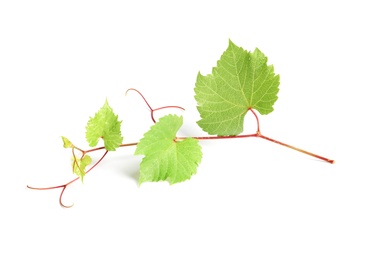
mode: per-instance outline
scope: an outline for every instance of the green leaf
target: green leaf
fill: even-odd
[[[176,140],[176,134],[183,122],[183,118],[175,115],[168,115],[163,117],[145,133],[136,148],[135,155],[145,155],[140,165],[140,173],[139,184],[148,181],[162,181],[167,180],[172,184],[184,181],[190,178],[196,171],[198,166],[201,161],[202,155],[201,148],[196,139],[188,138],[181,140]]]
[[[80,177],[80,178],[83,183],[83,179],[86,173],[85,170],[88,165],[91,164],[92,160],[90,156],[86,155],[85,156],[81,158],[82,159],[77,158],[75,163],[75,157],[72,157],[72,163],[73,171],[76,175]]]
[[[123,140],[121,133],[121,121],[118,120],[118,116],[114,114],[112,109],[106,101],[102,108],[96,113],[94,117],[89,120],[86,127],[86,138],[90,146],[92,147],[96,146],[100,138],[104,139],[104,144],[105,148],[109,151],[115,151],[119,147]]]
[[[196,123],[206,132],[213,135],[236,135],[243,132],[243,126],[244,118],[249,109],[254,109],[265,115],[273,111],[273,106],[277,98],[277,94],[279,90],[279,75],[275,75],[273,65],[267,66],[267,58],[257,47],[253,53],[247,51],[237,46],[231,41],[229,41],[229,46],[213,69],[211,74],[204,76],[199,73],[197,78],[195,90],[195,98],[198,104],[197,108],[202,119]]]
[[[66,148],[74,148],[74,146],[66,137],[62,136],[61,136],[63,143],[63,147]]]

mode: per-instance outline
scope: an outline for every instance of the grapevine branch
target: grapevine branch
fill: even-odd
[[[176,136],[175,141],[179,141],[184,140],[188,138],[192,138],[200,141],[209,140],[225,139],[248,138],[261,138],[297,151],[319,159],[332,164],[336,162],[335,161],[318,155],[287,144],[273,139],[268,137],[261,134],[260,127],[259,119],[255,111],[251,107],[247,110],[250,111],[254,116],[257,124],[257,128],[255,134],[246,134],[231,136],[211,136],[177,137]],[[93,169],[104,159],[108,152],[104,146],[87,150],[83,150],[75,146],[72,149],[72,154],[74,161],[72,166],[74,170],[75,165],[80,171],[80,166],[76,159],[75,150],[81,151],[81,160],[86,154],[101,150],[105,150],[104,154],[100,158],[96,163],[91,166],[85,173],[86,174],[90,172]],[[73,204],[69,206],[64,204],[62,201],[62,199],[65,189],[71,184],[76,181],[80,179],[80,177],[78,177],[64,184],[56,186],[40,188],[35,187],[27,186],[27,188],[35,190],[41,190],[62,189],[60,194],[59,201],[60,205],[65,208],[69,208],[73,206]],[[133,88],[131,88],[126,91],[126,95],[130,91],[134,91],[138,93],[144,101],[148,107],[150,111],[151,115],[151,120],[156,123],[154,116],[154,112],[160,110],[168,108],[175,108],[185,110],[185,109],[179,106],[165,106],[157,108],[152,108],[146,99],[141,92]],[[139,142],[129,143],[122,144],[118,147],[123,147],[136,146]]]

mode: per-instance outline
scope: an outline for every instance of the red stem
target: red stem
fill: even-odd
[[[62,200],[63,194],[68,185],[69,185],[79,179],[81,178],[79,176],[71,181],[65,184],[57,186],[41,188],[33,187],[27,185],[27,188],[37,190],[48,190],[53,189],[62,188],[62,190],[59,198],[59,202],[62,207],[69,208],[73,206],[73,204],[69,206],[64,205],[62,202]],[[104,158],[108,152],[107,150],[106,150],[102,157],[90,168],[85,172],[85,175],[98,165]]]
[[[184,111],[185,111],[185,109],[179,106],[162,106],[164,107],[160,107],[152,110],[155,111],[156,111],[168,108],[175,108],[180,109]]]
[[[257,123],[257,129],[256,133],[259,135],[261,135],[260,128],[259,120],[257,115],[253,109],[251,108],[247,109],[250,111],[251,111],[255,118]]]
[[[227,136],[213,136],[195,137],[177,137],[176,139],[177,141],[184,140],[188,138],[191,138],[199,140],[203,140],[220,139],[230,139],[241,138],[256,137],[259,135],[255,134],[245,134],[247,135],[243,135]]]
[[[103,146],[101,147],[95,148],[88,150],[84,151],[80,149],[82,152],[86,154],[92,152],[105,149],[105,147]],[[136,143],[132,143],[122,144],[118,146],[121,147],[134,146],[138,144],[138,142],[134,142]]]
[[[186,110],[185,109],[179,106],[167,106],[161,107],[154,109],[152,108],[146,99],[141,92],[136,89],[132,88],[129,88],[126,92],[126,96],[129,91],[134,91],[138,93],[142,98],[148,107],[151,113],[151,118],[154,123],[156,123],[156,121],[154,117],[154,112],[158,110],[169,108],[177,108],[182,110]]]
[[[129,91],[134,91],[138,93],[142,98],[151,111],[153,110],[151,106],[150,106],[148,102],[141,92],[134,88],[129,88],[126,92],[125,94],[126,96]]]
[[[273,139],[265,136],[263,135],[259,135],[258,137],[262,138],[267,140],[281,145],[292,149],[300,152],[317,158],[332,164],[336,163],[334,162],[336,161],[320,156],[315,154],[295,147],[279,141]]]
[[[184,140],[188,138],[193,138],[199,140],[207,140],[226,139],[247,138],[254,137],[258,137],[275,143],[289,148],[325,161],[332,164],[336,162],[335,161],[315,154],[295,147],[279,141],[273,139],[260,134],[259,125],[258,123],[258,129],[257,133],[253,134],[238,135],[232,136],[215,136],[181,137],[177,137],[175,140],[177,141]],[[62,188],[62,190],[59,198],[59,202],[62,207],[69,208],[73,206],[73,204],[69,206],[63,204],[62,199],[65,189],[72,183],[81,178],[78,177],[67,183],[62,185],[49,187],[41,188],[32,187],[27,185],[27,188],[37,190],[48,190],[53,189]],[[102,161],[108,152],[107,149],[102,157],[91,167],[87,170],[85,174],[89,173],[93,169]],[[85,151],[75,147],[73,148],[81,151],[83,156],[88,153],[100,150],[105,149],[105,147],[100,147]],[[120,147],[136,146],[139,143],[135,142],[133,143],[121,144]],[[254,115],[258,119],[255,113],[251,110]],[[74,150],[72,150],[74,157]]]

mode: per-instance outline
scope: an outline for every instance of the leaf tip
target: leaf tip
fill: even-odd
[[[63,136],[61,136],[63,143],[63,147],[66,148],[72,148],[76,147],[70,142],[70,140]]]

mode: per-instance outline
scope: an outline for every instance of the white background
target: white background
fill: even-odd
[[[174,259],[390,259],[390,219],[389,114],[389,9],[383,1],[198,1],[1,1],[0,6],[1,165],[0,186],[0,259]],[[84,136],[86,122],[103,104],[106,98],[123,123],[124,142],[137,142],[152,124],[146,106],[135,93],[125,96],[126,89],[133,87],[142,91],[152,106],[179,105],[187,108],[184,113],[176,110],[168,111],[184,115],[185,122],[180,135],[204,135],[194,123],[199,120],[193,90],[197,73],[208,74],[227,46],[229,39],[249,51],[257,47],[266,54],[282,79],[274,113],[260,117],[263,134],[335,160],[337,164],[331,165],[265,140],[251,139],[202,141],[204,157],[196,175],[189,181],[171,186],[165,182],[137,185],[140,157],[133,157],[134,148],[124,148],[109,154],[101,164],[85,178],[85,184],[75,183],[65,192],[64,203],[76,205],[70,209],[61,208],[57,202],[61,190],[39,191],[28,190],[25,185],[48,186],[61,184],[74,178],[70,170],[70,151],[62,148],[60,136],[64,135],[82,148],[88,148]],[[246,133],[254,132],[253,116],[248,114],[245,124]]]

